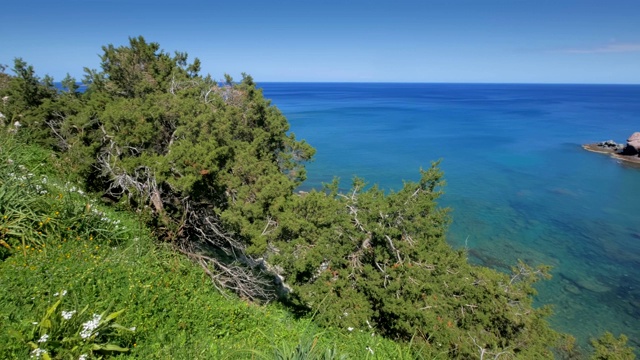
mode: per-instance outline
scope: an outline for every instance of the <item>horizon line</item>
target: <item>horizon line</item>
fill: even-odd
[[[322,84],[449,84],[472,85],[605,85],[628,86],[640,86],[640,83],[606,83],[604,82],[600,83],[596,82],[590,83],[586,82],[582,83],[576,82],[502,82],[460,82],[456,81],[452,82],[436,81],[431,82],[427,81],[258,81],[254,79],[255,84],[266,83],[298,83],[303,84],[305,83],[309,84],[313,83]]]

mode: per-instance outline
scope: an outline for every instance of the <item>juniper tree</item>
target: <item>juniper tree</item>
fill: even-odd
[[[257,264],[253,259],[262,255],[267,245],[261,233],[272,224],[293,191],[306,177],[302,163],[311,157],[313,149],[290,133],[286,118],[266,100],[250,76],[244,74],[241,83],[220,85],[209,76],[199,76],[199,59],[187,64],[187,54],[178,52],[172,55],[163,51],[157,43],[147,43],[143,37],[130,38],[128,46],[104,46],[99,70],[86,70],[87,92],[82,98],[84,105],[81,111],[65,118],[58,131],[66,143],[68,163],[77,167],[93,188],[142,210],[148,207],[152,212],[151,220],[165,239],[180,243],[184,251],[195,256],[205,243],[227,257],[226,261],[239,261],[249,265]],[[225,284],[230,284],[245,275],[228,274]],[[213,265],[220,269],[232,266],[221,261]],[[213,263],[220,257],[208,256]]]

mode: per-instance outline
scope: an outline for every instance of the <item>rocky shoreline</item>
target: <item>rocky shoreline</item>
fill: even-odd
[[[619,160],[640,166],[640,132],[634,132],[627,140],[626,144],[619,144],[611,140],[596,143],[581,145],[586,150],[599,153],[607,154]]]

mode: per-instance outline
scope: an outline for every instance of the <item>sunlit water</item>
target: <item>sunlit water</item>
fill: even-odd
[[[640,347],[640,169],[621,164],[608,156],[584,151],[580,144],[611,139],[622,143],[633,131],[640,131],[640,86],[576,85],[418,84],[348,84],[262,83],[263,92],[287,117],[296,136],[311,143],[318,151],[313,163],[308,164],[308,179],[303,188],[314,188],[338,175],[345,189],[356,174],[386,189],[400,189],[403,180],[418,180],[420,167],[427,168],[432,160],[441,159],[447,183],[441,205],[453,208],[453,222],[447,238],[455,248],[468,247],[470,261],[506,271],[520,259],[532,264],[553,265],[553,279],[538,286],[537,304],[554,304],[555,315],[550,319],[556,328],[574,334],[582,344],[606,330],[627,334],[633,346]]]

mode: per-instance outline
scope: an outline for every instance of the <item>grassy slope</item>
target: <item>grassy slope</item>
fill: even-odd
[[[17,143],[2,133],[0,137],[0,272],[0,345],[0,359],[27,358],[34,348],[46,349],[53,358],[78,359],[82,353],[92,357],[117,355],[143,359],[292,358],[301,353],[330,358],[414,358],[413,349],[372,335],[369,330],[320,329],[307,319],[295,319],[284,309],[277,305],[258,306],[216,291],[201,268],[171,250],[169,246],[157,243],[149,231],[130,213],[103,206],[72,185],[56,180],[55,159],[47,151]],[[94,314],[104,314],[99,328],[86,340],[79,336],[83,324],[90,320]],[[93,345],[113,344],[129,350],[123,353],[112,351],[91,351]],[[124,310],[117,318],[105,322],[108,313]],[[62,319],[62,311],[78,311],[68,320]],[[120,328],[109,327],[116,322],[124,327]],[[38,342],[46,332],[47,342]]]

